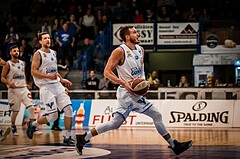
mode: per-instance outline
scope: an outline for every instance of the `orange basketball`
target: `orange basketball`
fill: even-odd
[[[131,84],[132,89],[133,89],[135,94],[140,95],[145,95],[147,93],[149,86],[149,82],[142,78],[137,78],[133,80]]]

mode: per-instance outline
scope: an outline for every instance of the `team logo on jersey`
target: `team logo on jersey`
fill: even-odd
[[[14,106],[14,103],[9,103],[10,108]]]
[[[43,52],[44,57],[46,57],[48,56],[44,53]]]
[[[27,96],[28,98],[32,99],[32,96],[30,92],[27,94]]]
[[[137,61],[139,58],[139,56],[136,55],[135,58]]]
[[[130,57],[131,55],[131,51],[126,51],[127,57]]]
[[[131,75],[133,76],[142,74],[141,73],[141,69],[136,67],[132,68],[131,69]]]
[[[47,103],[46,106],[50,108],[51,110],[54,104],[54,102],[50,102],[52,103]]]

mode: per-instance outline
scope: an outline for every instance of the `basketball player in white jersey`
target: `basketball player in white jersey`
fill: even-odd
[[[1,141],[5,140],[10,133],[11,129],[10,127],[5,127],[7,128],[3,129],[1,127],[0,132],[0,141]],[[0,59],[0,66],[4,67],[3,66],[6,64],[6,60],[5,62],[1,57]]]
[[[28,123],[27,136],[31,139],[36,128],[40,125],[48,123],[54,121],[58,118],[58,111],[64,111],[64,123],[66,131],[63,142],[66,144],[74,144],[74,140],[71,138],[72,120],[72,114],[73,116],[72,108],[72,104],[70,98],[65,90],[65,87],[61,84],[64,83],[68,86],[73,85],[70,81],[62,78],[58,72],[57,60],[57,56],[55,51],[50,48],[51,42],[50,35],[45,32],[41,32],[38,37],[40,45],[41,43],[41,48],[34,53],[32,62],[31,71],[35,84],[39,87],[40,91],[40,100],[45,111],[42,117],[36,121]]]
[[[11,60],[9,60],[3,65],[3,69],[1,75],[1,81],[8,86],[8,101],[11,112],[11,122],[12,132],[14,136],[18,136],[18,132],[15,123],[18,113],[20,110],[21,103],[23,103],[29,111],[29,118],[30,120],[34,120],[35,116],[34,115],[34,103],[32,99],[31,92],[28,90],[27,85],[25,73],[25,62],[18,59],[19,55],[19,49],[17,45],[10,46],[10,50]]]
[[[135,95],[129,83],[131,81],[136,78],[140,77],[145,79],[144,66],[144,61],[143,63],[144,55],[144,49],[138,45],[140,41],[138,40],[139,34],[136,29],[132,26],[126,26],[121,28],[120,32],[120,36],[124,42],[124,43],[114,50],[109,58],[104,71],[104,76],[109,79],[113,82],[120,85],[117,91],[117,107],[113,114],[113,118],[108,122],[98,125],[86,133],[81,135],[76,135],[76,149],[81,156],[82,150],[84,145],[89,142],[90,138],[92,137],[110,130],[117,129],[120,127],[131,111],[142,113],[152,118],[154,122],[156,128],[158,132],[169,144],[169,148],[171,148],[174,152],[177,155],[183,152],[188,149],[192,145],[192,141],[183,142],[179,142],[171,137],[164,125],[162,120],[162,116],[154,105],[148,102],[143,96]],[[118,77],[114,74],[114,69],[117,69]]]

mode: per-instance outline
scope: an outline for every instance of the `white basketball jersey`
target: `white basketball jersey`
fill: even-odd
[[[19,59],[17,63],[11,61],[12,60],[7,61],[9,65],[9,71],[6,76],[7,80],[8,80],[12,83],[14,83],[16,87],[20,88],[21,87],[25,87],[27,86],[25,78],[25,62],[20,60]],[[8,84],[7,87],[9,87]]]
[[[140,77],[145,79],[144,67],[143,56],[143,52],[140,46],[139,45],[135,45],[135,50],[130,49],[126,44],[121,44],[120,47],[123,48],[124,52],[124,61],[122,65],[119,65],[116,67],[119,78],[127,82],[132,80],[135,78]]]
[[[39,66],[39,71],[46,74],[52,74],[56,72],[58,72],[57,66],[57,62],[56,53],[55,51],[50,49],[50,53],[43,52],[43,51],[39,49],[37,50],[40,55],[41,59],[40,68]],[[47,78],[41,78],[35,77],[33,76],[34,81],[37,86],[40,87],[42,85],[46,84],[59,82],[59,80],[58,79],[54,80]]]

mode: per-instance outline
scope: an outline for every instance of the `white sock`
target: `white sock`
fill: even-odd
[[[32,124],[33,126],[38,127],[39,125],[37,121],[33,121]]]
[[[71,136],[71,131],[67,130],[64,132],[66,133],[65,137],[68,138]]]
[[[85,137],[85,141],[91,140],[89,139],[92,137],[92,133],[89,131],[88,131],[86,136]]]
[[[173,138],[169,138],[167,141],[172,148],[176,147],[175,146],[173,141],[175,140]]]

